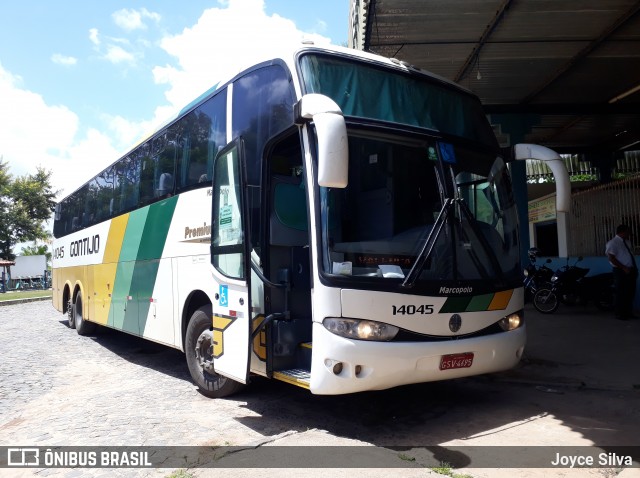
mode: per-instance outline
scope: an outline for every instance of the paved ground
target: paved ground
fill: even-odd
[[[401,466],[418,466],[392,472],[404,476],[426,476],[424,449],[416,450],[416,445],[469,446],[509,446],[640,445],[640,369],[637,356],[640,343],[640,321],[619,322],[587,309],[561,309],[554,316],[542,316],[528,310],[529,344],[523,366],[512,372],[492,376],[405,387],[387,391],[338,397],[316,397],[301,389],[273,381],[257,380],[241,394],[225,400],[209,400],[198,393],[190,381],[182,353],[106,329],[94,337],[80,337],[66,326],[66,319],[46,301],[0,307],[0,446],[80,446],[169,445],[254,446],[244,456],[273,445],[371,445],[397,447],[390,457]],[[73,477],[90,476],[166,477],[171,470],[144,470],[56,469],[25,471],[4,469],[0,475]],[[638,476],[637,469],[604,468],[587,470],[518,470],[517,475],[532,477],[573,476]],[[388,476],[390,470],[305,470],[304,476]],[[226,469],[224,475],[234,477],[268,474],[298,476],[301,470]],[[466,469],[459,471],[479,477],[515,476],[514,470]],[[221,476],[221,469],[202,468],[191,471],[199,477]],[[492,448],[489,453],[504,453],[504,449]]]

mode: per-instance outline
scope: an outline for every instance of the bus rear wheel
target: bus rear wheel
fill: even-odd
[[[76,330],[79,335],[84,336],[93,334],[95,330],[95,324],[84,320],[83,315],[82,293],[78,292],[74,303],[72,309],[72,313],[74,317],[73,321],[75,325]]]
[[[186,331],[185,348],[186,359],[191,376],[203,395],[213,398],[221,398],[237,392],[242,388],[242,384],[231,379],[217,374],[214,370],[213,353],[212,306],[204,306],[195,311],[190,320]]]
[[[67,303],[67,307],[66,311],[67,315],[68,323],[69,328],[74,329],[75,327],[73,303],[71,298],[69,298]]]

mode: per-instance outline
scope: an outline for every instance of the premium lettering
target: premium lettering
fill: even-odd
[[[185,233],[184,237],[185,239],[202,237],[211,235],[211,226],[205,222],[202,226],[194,227],[196,228],[185,227]]]

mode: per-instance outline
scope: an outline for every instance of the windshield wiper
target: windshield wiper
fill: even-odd
[[[469,209],[468,206],[464,200],[460,199],[459,201],[460,209],[475,235],[479,241],[481,246],[488,258],[498,277],[503,283],[505,282],[504,273],[496,256],[493,250],[479,227],[475,218]],[[477,265],[478,270],[482,273],[479,266]]]
[[[464,217],[476,236],[491,265],[496,272],[497,277],[504,283],[504,273],[494,252],[478,226],[476,221],[464,200],[460,198],[453,199],[447,198],[438,216],[428,237],[416,259],[415,263],[400,286],[407,288],[412,288],[422,272],[428,260],[431,256],[438,238],[446,222],[454,203],[458,203]],[[490,278],[479,262],[475,264],[481,274],[488,278]]]
[[[416,259],[415,263],[402,283],[401,286],[406,288],[410,288],[414,286],[415,282],[423,270],[426,263],[431,256],[435,245],[444,225],[446,224],[450,209],[453,206],[454,200],[450,198],[447,198],[444,203],[442,208],[434,224],[428,237]]]

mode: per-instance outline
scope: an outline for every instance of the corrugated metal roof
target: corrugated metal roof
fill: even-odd
[[[533,127],[526,137],[565,152],[587,150],[615,151],[627,147],[640,149],[640,1],[625,0],[351,0],[350,46],[397,58],[457,82],[476,93],[490,114],[507,113],[525,115]],[[614,101],[616,97],[632,91],[638,86],[638,90]]]

